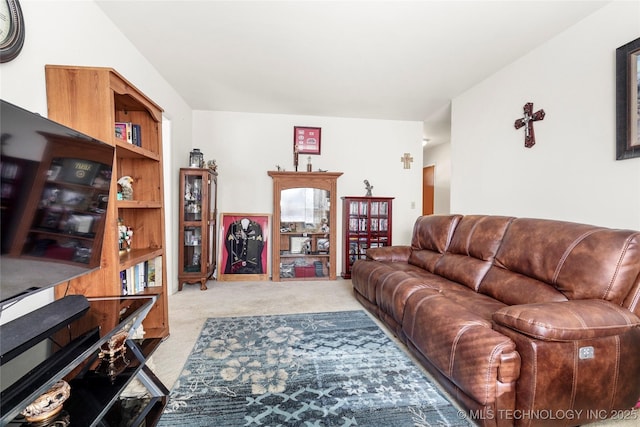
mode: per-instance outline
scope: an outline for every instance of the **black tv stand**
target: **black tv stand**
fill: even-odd
[[[46,337],[65,327],[85,313],[90,307],[88,300],[82,295],[70,295],[46,305],[25,315],[0,326],[0,365],[7,363],[25,350]]]
[[[136,426],[140,425],[151,426],[156,424],[167,402],[168,390],[145,364],[160,343],[160,339],[149,339],[137,338],[133,334],[156,301],[157,296],[140,295],[127,297],[86,298],[82,296],[67,297],[52,305],[43,307],[40,312],[2,325],[2,363],[0,367],[2,386],[0,397],[0,427],[24,425],[25,420],[19,413],[62,378],[71,385],[71,396],[64,404],[62,414],[70,419],[71,425],[94,426],[110,426],[109,420],[119,420],[119,425]],[[112,342],[124,332],[128,332],[120,370],[110,365],[105,369],[105,359],[98,356],[107,349],[107,342]],[[135,377],[146,389],[137,406],[139,412],[123,411],[124,405],[119,396]],[[32,329],[24,337],[15,338],[21,331],[15,329],[25,325]],[[4,347],[5,332],[10,346],[11,360]],[[30,325],[40,316],[44,316],[40,326]],[[123,420],[123,412],[132,418]],[[50,313],[58,309],[60,313]]]

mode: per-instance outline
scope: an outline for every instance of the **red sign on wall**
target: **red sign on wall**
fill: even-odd
[[[315,154],[319,155],[321,151],[320,149],[321,145],[321,128],[317,127],[300,127],[296,126],[294,129],[294,149],[300,154]]]

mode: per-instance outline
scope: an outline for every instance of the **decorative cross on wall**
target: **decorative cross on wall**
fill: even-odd
[[[524,112],[524,117],[516,120],[514,125],[516,129],[518,129],[524,126],[525,128],[525,147],[529,148],[535,145],[535,136],[534,132],[533,123],[535,121],[543,120],[545,116],[545,112],[541,109],[534,113],[533,112],[533,103],[530,102],[525,104],[523,108]]]
[[[405,163],[404,164],[404,169],[410,169],[411,167],[411,162],[413,162],[413,157],[411,157],[410,153],[404,153],[403,157],[401,157],[401,162]]]

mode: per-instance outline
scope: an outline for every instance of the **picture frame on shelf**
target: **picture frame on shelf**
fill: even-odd
[[[310,239],[308,237],[300,236],[290,236],[290,253],[295,254],[299,254],[306,253],[305,247]]]
[[[268,280],[268,256],[271,227],[271,214],[241,213],[220,213],[220,237],[218,269],[218,281]]]
[[[293,142],[294,146],[294,153],[302,154],[321,155],[321,127],[312,127],[294,126],[294,138]]]
[[[616,49],[616,160],[622,160],[631,158],[640,157],[640,37]]]
[[[93,231],[94,221],[96,217],[86,214],[70,214],[65,226],[67,233],[94,237],[95,233]]]

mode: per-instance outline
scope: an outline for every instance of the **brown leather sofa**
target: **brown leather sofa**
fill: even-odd
[[[393,246],[368,249],[366,260],[357,260],[351,270],[355,297],[389,327],[436,379],[468,412],[469,419],[482,426],[574,426],[610,418],[638,418],[637,413],[630,412],[640,395],[640,232],[551,220],[472,215],[422,216],[416,221],[410,246]]]

